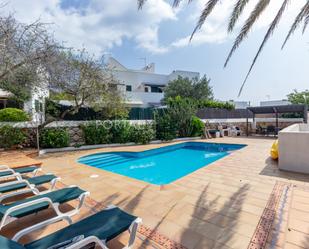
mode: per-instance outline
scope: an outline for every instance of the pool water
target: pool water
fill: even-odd
[[[168,184],[194,171],[228,155],[233,151],[243,148],[246,145],[208,143],[202,142],[186,142],[178,144],[140,152],[124,152],[98,153],[89,155],[79,158],[78,162],[84,164],[122,175],[153,184],[160,185]]]

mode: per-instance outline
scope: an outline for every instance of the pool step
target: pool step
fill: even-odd
[[[125,162],[130,161],[136,158],[125,157],[120,155],[114,155],[111,157],[106,157],[93,159],[85,161],[83,162],[86,164],[88,164],[95,167],[98,166],[103,167]]]
[[[121,157],[123,156],[112,154],[105,154],[107,155],[103,154],[105,155],[101,155],[94,157],[93,157],[90,159],[84,159],[85,162],[90,163],[95,162],[99,160],[101,161],[101,160],[117,158]]]
[[[103,159],[98,159],[95,161],[90,162],[91,165],[96,165],[94,164],[101,163],[99,164],[103,163],[106,163],[120,160],[124,158],[125,157],[116,157],[118,158]],[[88,161],[87,163],[89,163]]]
[[[99,168],[105,169],[103,168],[111,166],[118,164],[120,164],[133,160],[133,158],[127,158],[122,160],[110,162],[109,163],[105,163],[99,166]]]

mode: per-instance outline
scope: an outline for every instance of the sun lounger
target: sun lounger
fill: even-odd
[[[43,194],[51,191],[54,190],[55,186],[57,182],[60,178],[52,174],[44,174],[46,175],[42,175],[29,178],[15,181],[8,182],[1,184],[0,185],[0,193],[2,194],[0,197],[0,203],[4,200],[11,197],[27,193],[32,193],[36,195]],[[50,188],[45,191],[40,191],[37,187],[41,185],[46,183],[50,183]]]
[[[12,169],[6,165],[0,165],[0,181],[4,179],[6,179],[12,177],[16,178],[18,180],[22,180],[21,177],[22,179],[21,175],[31,173],[34,177],[40,169],[40,168],[36,166],[32,166],[17,168]]]
[[[71,186],[66,188],[34,196],[8,204],[0,204],[0,217],[1,221],[0,226],[0,230],[6,225],[13,221],[17,219],[28,215],[33,214],[50,207],[56,212],[57,216],[71,216],[79,212],[79,210],[82,206],[85,198],[89,193],[75,186]],[[59,210],[59,205],[76,199],[79,199],[79,204],[72,210],[68,212],[64,213]]]
[[[51,249],[60,248],[73,249],[82,248],[88,245],[94,245],[99,246],[102,248],[107,248],[106,243],[115,238],[122,233],[129,230],[130,236],[128,243],[125,249],[129,249],[133,246],[135,239],[138,226],[141,222],[141,219],[125,212],[119,208],[114,206],[109,206],[108,208],[68,226],[53,233],[37,240],[23,245],[18,242],[21,237],[32,232],[44,228],[48,225],[63,219],[65,217],[57,217],[52,220],[45,221],[23,230],[15,235],[12,240],[6,238],[0,235],[0,249],[33,249],[46,248]]]

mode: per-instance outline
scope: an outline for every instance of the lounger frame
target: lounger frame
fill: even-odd
[[[69,223],[67,224],[72,224],[72,221],[70,217],[64,214],[64,215],[52,218],[32,226],[24,229],[18,232],[12,239],[13,240],[17,242],[25,235],[26,235],[34,231],[39,230],[51,224],[53,224],[60,221],[65,221]],[[108,249],[107,244],[106,246],[106,241],[102,240],[101,240],[95,236],[89,236],[71,245],[66,247],[66,249],[79,249],[90,244],[91,243],[95,243],[95,245],[99,246],[104,249]],[[122,249],[130,249],[132,248],[135,241],[138,227],[142,222],[142,218],[136,218],[131,224],[128,230],[130,234],[130,236],[127,245]],[[117,207],[113,205],[109,205],[105,210],[116,208]]]
[[[57,216],[57,217],[61,217],[66,216],[70,217],[78,213],[85,201],[85,198],[91,193],[87,192],[83,192],[77,199],[79,202],[77,206],[72,210],[64,213],[59,210],[60,203],[52,202],[52,200],[51,199],[47,197],[43,197],[39,199],[20,204],[12,207],[7,210],[1,220],[0,225],[0,231],[5,226],[14,221],[18,219],[18,218],[10,216],[12,213],[21,209],[35,205],[41,203],[48,203],[50,207],[54,210]],[[76,187],[74,186],[69,186],[69,188],[72,187]]]
[[[13,177],[17,179],[18,180],[22,180],[22,178],[21,174],[14,171],[15,170],[6,165],[0,165],[0,172],[6,171],[10,171],[12,174],[6,176],[2,176],[0,177],[0,181],[5,180],[9,178],[12,178]],[[28,173],[24,173],[27,174],[32,174],[32,176],[36,176],[39,171],[42,171],[40,170],[42,169],[38,168],[33,171]]]
[[[21,183],[25,183],[27,185],[22,189],[20,189],[13,192],[1,194],[0,199],[0,203],[2,203],[5,199],[9,198],[23,194],[30,193],[34,193],[32,194],[37,195],[44,194],[50,192],[54,190],[57,182],[61,180],[61,178],[60,177],[56,177],[49,182],[50,183],[50,187],[46,190],[42,191],[38,190],[38,188],[37,187],[41,185],[39,185],[35,186],[34,184],[30,184],[27,179],[23,179],[14,181],[7,182],[2,184],[0,184],[0,187],[3,187]],[[45,175],[49,175],[52,173],[48,173]],[[48,184],[46,183],[45,183],[43,184]]]

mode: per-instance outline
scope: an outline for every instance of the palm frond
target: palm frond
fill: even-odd
[[[306,1],[305,5],[302,8],[296,17],[285,39],[281,48],[282,49],[283,49],[291,35],[292,35],[299,25],[302,22],[309,10],[309,1]]]
[[[242,85],[238,94],[238,98],[239,97],[248,78],[260,54],[266,43],[273,33],[277,26],[280,21],[283,14],[286,9],[287,6],[290,1],[291,0],[284,0],[282,4],[275,17],[270,25],[258,50],[256,55],[255,56],[247,74],[244,81],[243,81]]]
[[[259,2],[258,2],[243,26],[239,34],[235,40],[232,48],[228,55],[228,56],[225,62],[224,67],[226,67],[229,61],[233,54],[239,46],[243,40],[247,35],[249,32],[251,28],[266,8],[270,2],[270,0],[259,0]]]
[[[238,0],[235,5],[233,9],[232,14],[231,14],[228,26],[228,32],[232,32],[236,23],[238,19],[242,13],[244,9],[244,8],[249,1],[250,0]]]
[[[304,34],[309,23],[309,8],[307,12],[308,12],[306,15],[304,24],[302,32]]]
[[[137,0],[138,6],[139,11],[141,9],[142,9],[143,6],[147,0]]]
[[[173,5],[173,7],[178,7],[180,3],[182,0],[174,0]]]
[[[202,14],[201,14],[197,24],[191,35],[190,40],[191,41],[195,33],[201,28],[204,23],[206,19],[212,11],[216,5],[219,1],[220,0],[209,0],[206,4],[204,10],[203,8]]]
[[[174,8],[179,6],[179,5],[182,0],[174,0],[173,5]],[[194,0],[188,0],[188,4],[193,1]]]

